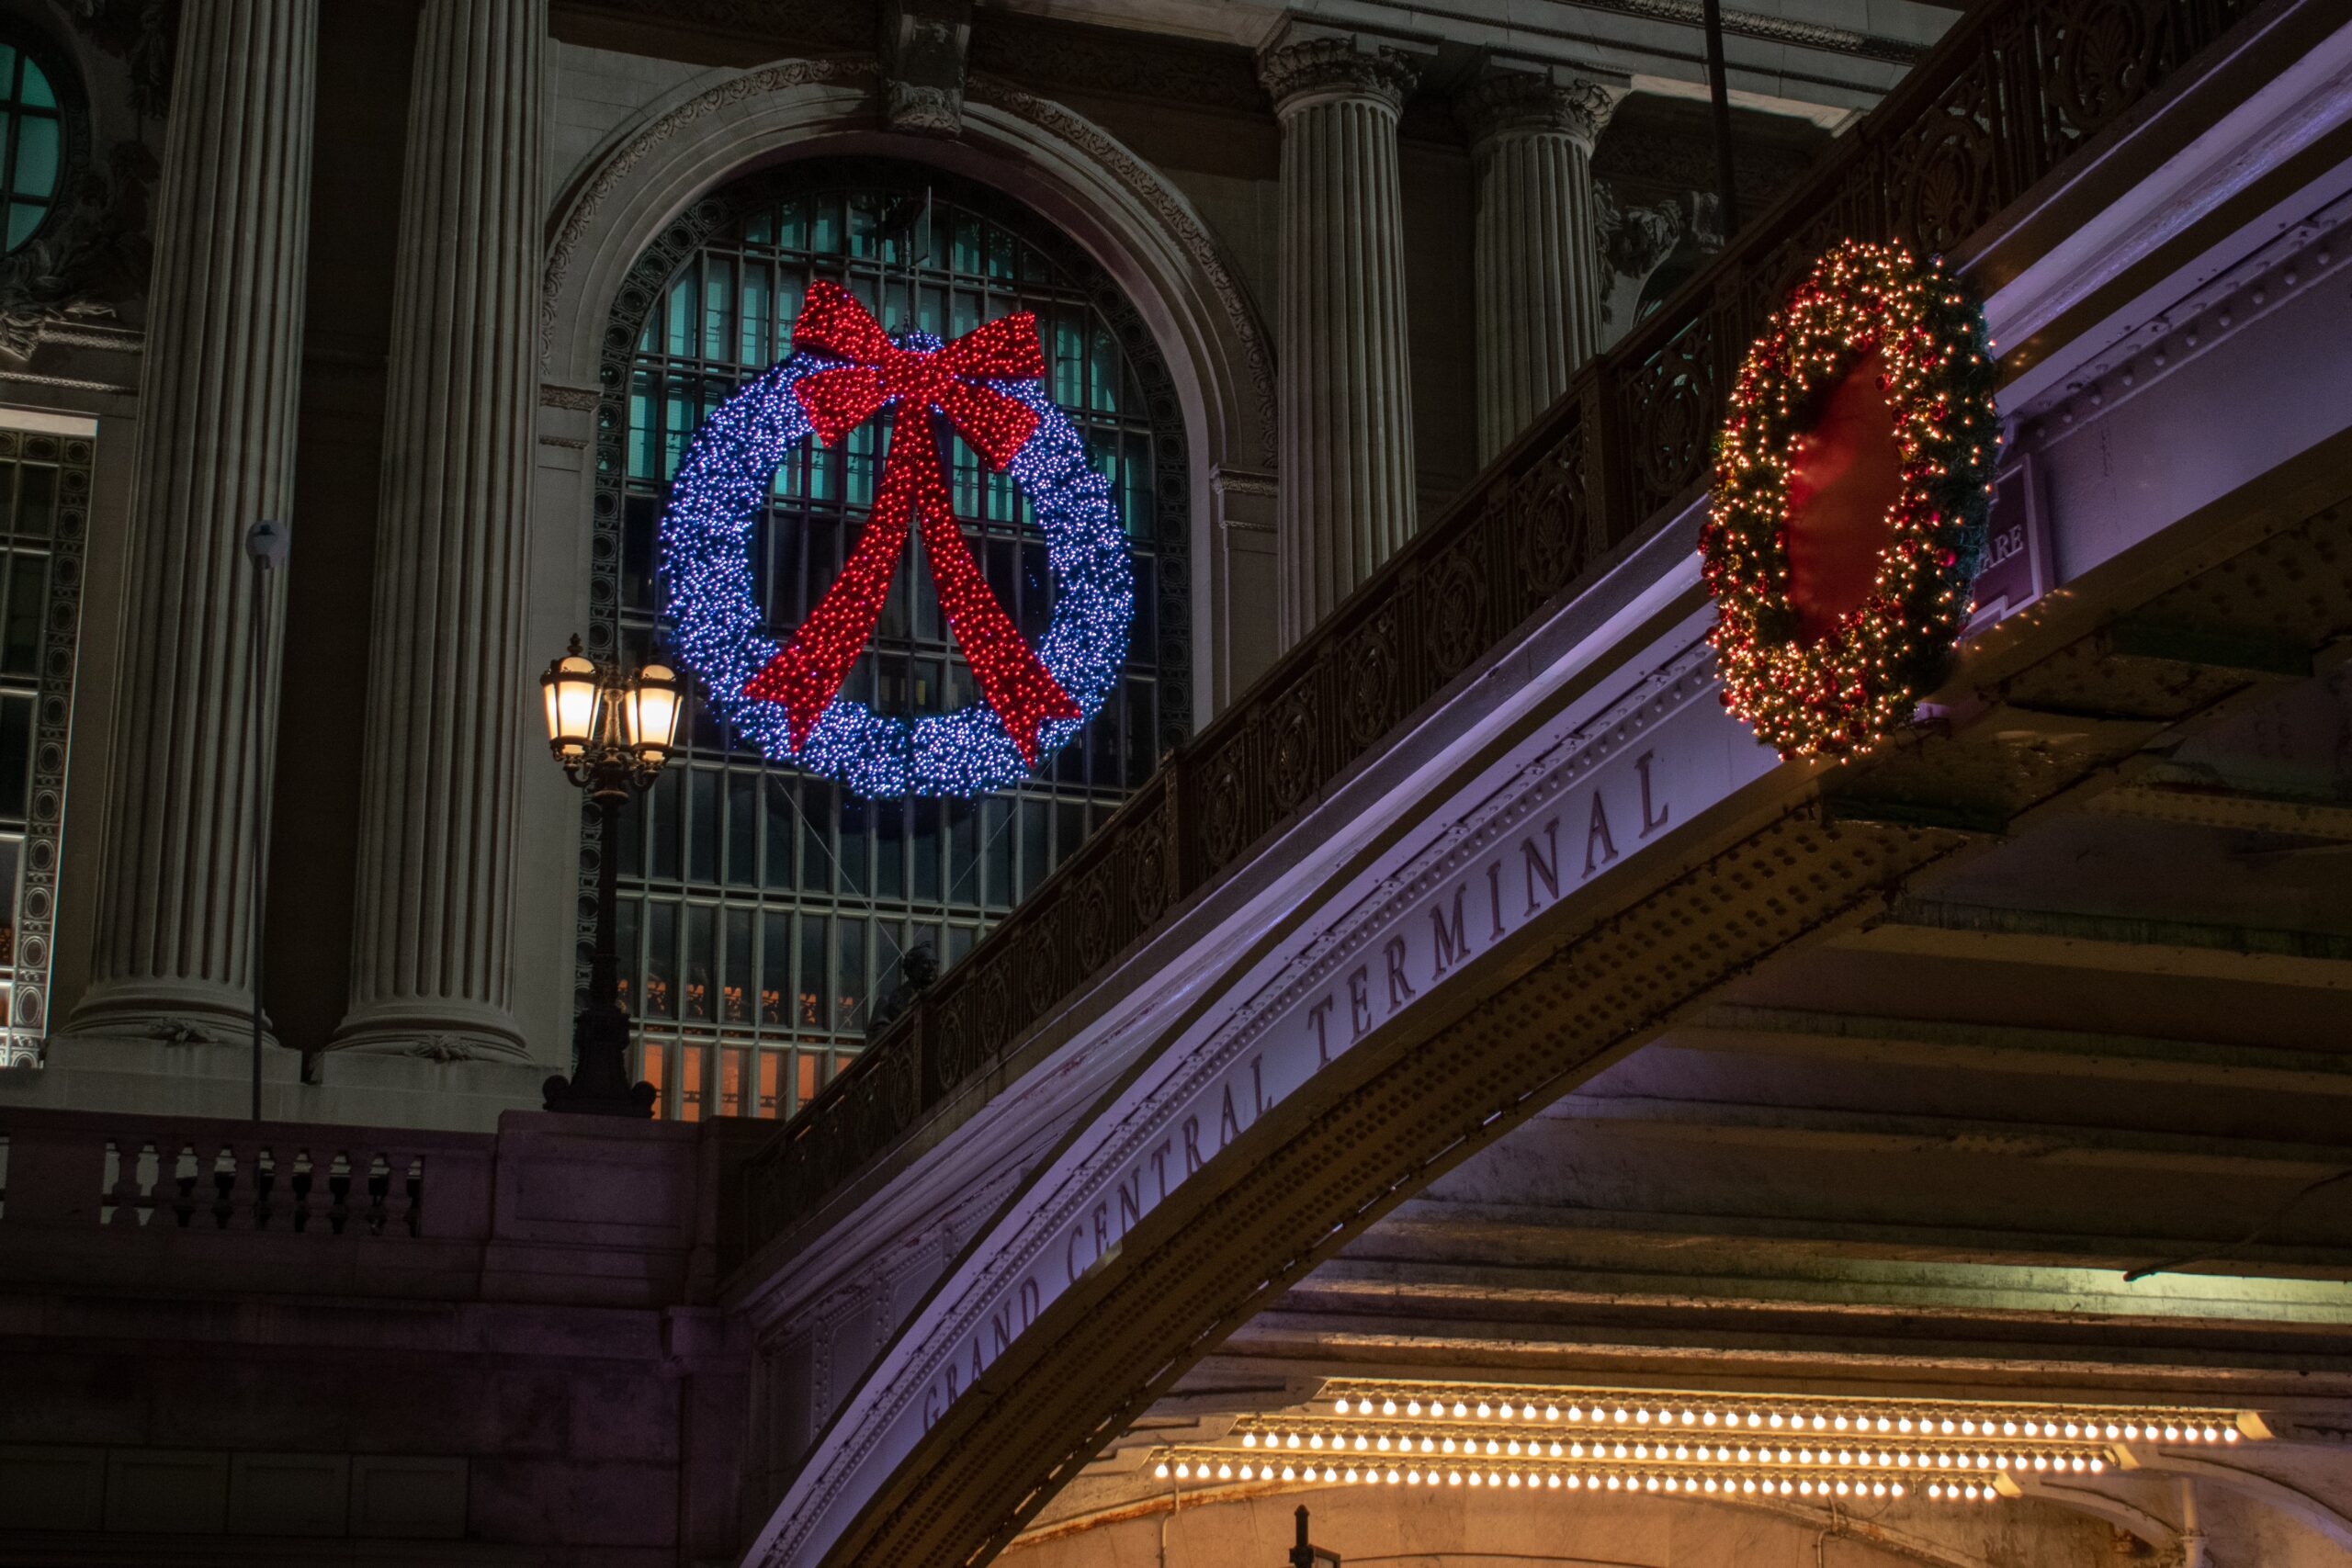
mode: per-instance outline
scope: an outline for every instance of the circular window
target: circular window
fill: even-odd
[[[59,191],[65,157],[65,126],[57,89],[49,72],[18,42],[0,39],[0,88],[5,88],[5,149],[0,149],[0,179],[5,179],[6,218],[5,250],[10,253],[19,250],[41,230]]]

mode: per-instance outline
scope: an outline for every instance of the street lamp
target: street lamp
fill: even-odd
[[[600,814],[601,830],[595,935],[588,1004],[574,1018],[574,1077],[551,1076],[544,1084],[546,1110],[641,1118],[650,1116],[657,1091],[649,1082],[630,1083],[627,1064],[629,1017],[619,1002],[616,929],[620,810],[635,792],[648,786],[673,750],[684,685],[668,667],[650,663],[632,672],[588,660],[576,635],[565,654],[553,661],[541,678],[550,750],[573,783],[586,790]]]
[[[1303,1504],[1295,1510],[1296,1543],[1287,1557],[1290,1568],[1341,1568],[1341,1560],[1338,1554],[1310,1544],[1308,1510]]]

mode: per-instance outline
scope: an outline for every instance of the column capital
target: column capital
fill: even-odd
[[[1453,105],[1457,118],[1476,146],[1510,135],[1560,134],[1571,138],[1589,151],[1599,139],[1623,92],[1589,76],[1557,67],[1541,71],[1497,70],[1483,75],[1457,93]]]
[[[1366,98],[1384,104],[1392,113],[1400,111],[1405,98],[1419,79],[1420,63],[1407,52],[1351,35],[1306,36],[1284,35],[1295,40],[1278,42],[1261,51],[1257,59],[1260,80],[1275,103],[1277,115],[1283,118],[1313,102],[1340,98]]]

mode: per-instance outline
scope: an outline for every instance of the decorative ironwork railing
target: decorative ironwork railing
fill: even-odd
[[[2256,6],[2255,0],[1991,0],[1978,6],[1784,198],[1620,344],[1585,366],[1564,396],[1433,522],[1163,767],[1115,816],[742,1168],[726,1228],[741,1258],[785,1229],[972,1077],[990,1067],[1049,1010],[1153,930],[1170,909],[1220,875],[1423,705],[1661,512],[1686,506],[1703,491],[1725,392],[1746,345],[1819,253],[1849,235],[1900,240],[1923,254],[1951,253]]]

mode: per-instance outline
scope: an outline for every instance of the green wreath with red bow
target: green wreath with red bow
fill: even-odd
[[[1939,256],[1922,264],[1902,246],[1848,240],[1824,255],[1747,352],[1716,446],[1711,514],[1701,534],[1704,575],[1719,610],[1713,634],[1724,705],[1784,757],[1856,755],[1908,721],[1920,697],[1941,682],[1968,615],[1983,553],[2000,436],[1994,398],[1995,368],[1981,305]],[[1838,539],[1824,543],[1820,513],[1843,511]],[[1879,485],[1838,482],[1876,461]]]

